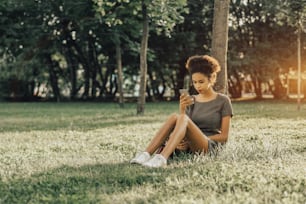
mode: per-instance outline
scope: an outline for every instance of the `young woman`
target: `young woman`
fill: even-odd
[[[191,97],[187,94],[181,94],[180,101],[179,114],[172,114],[155,135],[145,150],[145,151],[138,154],[129,162],[135,164],[140,164],[149,167],[160,167],[166,165],[168,158],[176,149],[195,153],[198,152],[202,152],[206,153],[214,151],[216,147],[227,142],[229,133],[231,118],[233,114],[232,106],[229,98],[225,95],[215,92],[213,88],[214,83],[216,82],[217,74],[220,70],[219,62],[211,56],[204,55],[190,57],[187,61],[186,66],[191,76],[193,88],[196,90],[197,94]],[[152,155],[164,145],[163,149],[151,158]]]

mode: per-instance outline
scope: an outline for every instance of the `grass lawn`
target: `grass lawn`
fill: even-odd
[[[299,112],[295,103],[269,101],[233,102],[234,110],[230,139],[225,149],[216,158],[203,155],[183,155],[172,158],[166,168],[150,169],[128,163],[137,151],[143,150],[150,139],[170,113],[177,111],[178,102],[150,103],[146,105],[146,115],[136,116],[136,104],[126,104],[124,109],[120,109],[117,104],[102,103],[0,103],[0,203],[119,203],[242,203],[295,203],[306,204],[306,110],[305,103]]]

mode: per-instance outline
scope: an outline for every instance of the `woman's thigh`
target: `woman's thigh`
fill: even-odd
[[[188,121],[187,128],[186,136],[188,140],[190,150],[193,152],[207,152],[208,150],[208,137],[203,134],[203,133],[193,121],[188,117]]]

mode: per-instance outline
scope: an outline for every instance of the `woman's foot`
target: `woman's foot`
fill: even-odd
[[[157,168],[159,167],[166,166],[167,164],[167,159],[163,156],[160,154],[155,154],[155,156],[151,158],[151,159],[144,163],[143,162],[143,166],[149,167],[153,167]]]
[[[142,153],[138,153],[130,162],[132,164],[142,164],[146,162],[150,159],[150,154],[147,152],[140,152]]]

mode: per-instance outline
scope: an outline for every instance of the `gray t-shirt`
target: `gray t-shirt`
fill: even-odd
[[[195,101],[195,103],[186,109],[186,113],[191,119],[201,130],[206,136],[210,136],[221,133],[221,125],[222,117],[227,116],[233,116],[233,112],[231,102],[228,96],[218,93],[216,98],[213,100],[206,102],[199,102]]]

